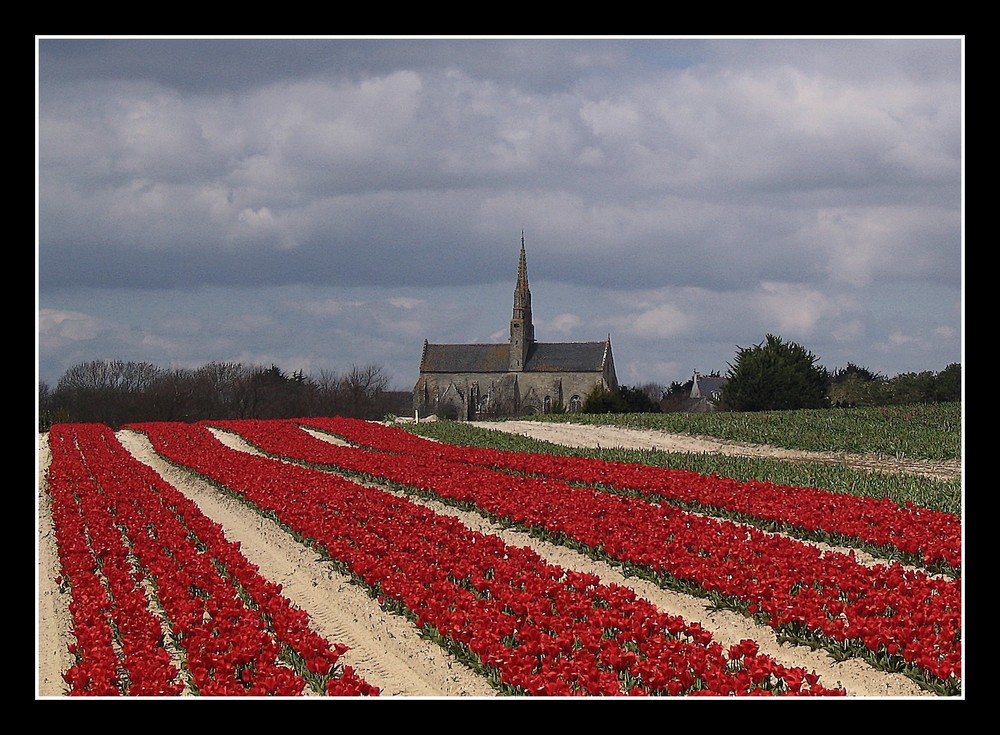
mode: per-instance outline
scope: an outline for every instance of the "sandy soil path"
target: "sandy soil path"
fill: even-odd
[[[489,422],[470,422],[479,427],[520,434],[566,446],[589,448],[623,448],[656,449],[666,451],[764,457],[789,461],[844,465],[872,471],[911,473],[944,480],[961,479],[961,460],[939,461],[906,460],[879,454],[856,454],[795,450],[765,445],[723,441],[715,438],[611,426],[586,426],[575,424],[513,420]]]
[[[224,527],[228,538],[239,541],[245,554],[269,580],[281,583],[287,596],[310,615],[318,631],[333,642],[342,642],[351,647],[341,660],[390,697],[443,698],[492,697],[497,695],[483,678],[449,657],[441,648],[419,637],[407,620],[384,613],[368,595],[294,541],[277,526],[216,492],[211,486],[171,466],[157,456],[143,435],[123,430],[118,437],[131,452],[198,503],[204,513]],[[734,613],[707,610],[703,600],[667,591],[642,581],[622,576],[616,569],[567,549],[534,539],[524,533],[502,529],[474,513],[458,511],[438,503],[426,503],[437,512],[456,516],[471,528],[500,536],[509,544],[531,547],[552,563],[597,574],[604,582],[625,585],[663,610],[712,629],[716,640],[728,645],[749,637],[759,642],[762,651],[783,664],[814,669],[828,686],[842,684],[853,697],[933,697],[901,674],[884,674],[858,661],[835,663],[826,655],[803,646],[777,645],[771,631]],[[48,455],[44,434],[39,441],[39,476],[37,666],[36,696],[49,697],[65,694],[61,674],[69,664],[66,646],[70,639],[66,595],[60,594],[53,581],[58,569],[44,489],[44,469]],[[602,446],[630,446],[613,442],[607,432],[575,431],[576,441],[600,442]],[[227,435],[226,443],[249,452],[242,442]],[[511,430],[516,422],[505,422]]]

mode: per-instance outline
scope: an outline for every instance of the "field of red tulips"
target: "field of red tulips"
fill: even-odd
[[[42,696],[491,696],[962,697],[961,519],[950,514],[801,488],[782,488],[639,465],[461,447],[423,439],[396,427],[338,417],[291,420],[143,423],[114,432],[101,424],[55,424],[40,447],[38,693]],[[699,514],[679,502],[722,508],[779,528],[800,528],[907,559],[906,565],[847,547],[809,542],[747,523]]]

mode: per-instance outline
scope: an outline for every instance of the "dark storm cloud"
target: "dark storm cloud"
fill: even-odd
[[[679,66],[688,62],[684,49],[700,47],[700,42],[676,41],[668,51],[657,41],[550,39],[520,39],[314,38],[194,38],[106,39],[49,38],[40,40],[40,84],[88,84],[99,81],[144,81],[162,85],[188,94],[237,93],[274,83],[320,77],[342,77],[356,80],[366,76],[387,74],[402,68],[415,70],[459,68],[472,77],[499,81],[541,92],[570,89],[579,82],[581,73],[619,70],[631,59],[643,60],[655,67]]]

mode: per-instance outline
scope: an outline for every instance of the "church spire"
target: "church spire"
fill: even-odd
[[[522,232],[520,252],[516,286],[514,293],[514,299],[513,318],[525,320],[527,327],[531,328],[531,295],[528,285],[526,259],[523,230]],[[533,341],[533,334],[531,338]]]
[[[515,371],[523,371],[529,347],[534,341],[534,336],[531,307],[531,295],[528,285],[524,234],[522,229],[521,244],[516,285],[514,290],[513,311],[510,327],[510,350],[509,369]]]

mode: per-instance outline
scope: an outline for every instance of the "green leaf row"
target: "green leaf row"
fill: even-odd
[[[754,479],[778,484],[819,488],[828,491],[877,498],[888,498],[901,505],[908,500],[926,508],[962,515],[962,484],[960,480],[944,481],[917,475],[873,472],[837,465],[787,461],[768,458],[740,457],[703,453],[672,452],[617,448],[573,448],[493,429],[487,429],[461,422],[438,421],[415,424],[399,424],[414,434],[455,444],[523,452],[539,452],[557,455],[588,457],[612,461],[620,461],[689,470],[703,474],[715,474],[743,481]],[[632,428],[655,429],[679,433],[676,428],[655,425],[655,419],[671,414],[626,414],[584,415],[576,414],[571,417],[544,416],[531,418],[589,425],[614,425]],[[633,422],[636,417],[651,417],[649,424],[641,426]],[[737,441],[750,441],[736,436],[715,434],[719,438]],[[708,436],[706,425],[697,434]],[[864,411],[868,409],[842,409],[846,412]],[[782,414],[813,413],[797,411]],[[776,446],[788,446],[771,441]]]
[[[873,407],[814,409],[783,411],[688,413],[562,414],[532,415],[530,420],[593,425],[607,425],[713,437],[721,440],[768,444],[784,448],[814,451],[880,454],[899,458],[937,460],[953,460],[962,457],[962,437],[963,415],[961,402],[951,402]]]

